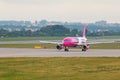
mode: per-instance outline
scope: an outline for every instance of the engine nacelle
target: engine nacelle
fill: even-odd
[[[55,47],[59,50],[63,49],[62,48],[62,45],[59,44]]]
[[[83,45],[82,47],[82,51],[85,51],[89,49],[89,45],[87,44],[88,45]]]
[[[90,48],[89,44],[87,44],[86,47],[88,50]]]

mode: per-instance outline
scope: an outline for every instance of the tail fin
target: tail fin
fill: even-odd
[[[86,37],[86,24],[84,24],[84,29],[83,30],[82,37]]]

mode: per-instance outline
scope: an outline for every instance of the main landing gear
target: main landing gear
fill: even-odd
[[[82,51],[86,51],[87,50],[87,46],[85,45],[82,46]]]
[[[64,51],[69,51],[68,47],[65,47]]]
[[[62,48],[62,45],[59,44],[55,47],[59,50],[63,49]],[[65,47],[64,51],[68,52],[69,50],[69,48],[67,47]]]

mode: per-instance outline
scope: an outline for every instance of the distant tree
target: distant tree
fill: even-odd
[[[51,36],[64,36],[69,34],[70,32],[70,30],[69,29],[64,27],[65,26],[59,25],[48,25],[50,26],[42,27],[40,31],[46,35]]]
[[[71,36],[76,36],[78,34],[78,30],[76,29],[72,29],[70,33]]]
[[[7,37],[9,33],[7,30],[1,29],[0,30],[0,37]]]

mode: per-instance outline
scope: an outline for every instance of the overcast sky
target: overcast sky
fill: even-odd
[[[36,20],[40,20],[45,19],[51,21],[60,21],[77,22],[94,22],[100,20],[107,20],[109,22],[119,22],[120,24],[120,0],[0,0],[0,20],[32,20],[32,21]]]

